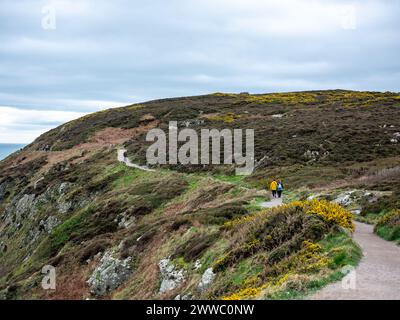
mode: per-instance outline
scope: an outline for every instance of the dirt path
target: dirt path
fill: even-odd
[[[267,208],[271,208],[276,207],[282,205],[282,198],[274,198],[269,201],[265,202],[261,202],[259,205],[262,207]]]
[[[341,281],[331,284],[309,297],[309,299],[316,300],[376,300],[381,299],[396,300],[400,300],[400,247],[391,242],[382,239],[373,233],[373,226],[367,224],[356,222],[356,229],[353,236],[355,241],[361,246],[364,256],[359,265],[355,270],[355,279],[354,286],[343,286]],[[270,208],[282,205],[282,199],[272,199],[271,201],[261,203],[261,207]]]
[[[310,299],[319,300],[376,300],[381,299],[400,300],[400,247],[391,242],[382,239],[373,233],[373,226],[356,222],[356,230],[354,234],[355,241],[361,246],[364,256],[359,265],[355,270],[355,287],[352,289],[343,289],[341,281],[329,285],[310,297]]]
[[[343,288],[341,281],[331,284],[309,297],[309,299],[316,300],[368,300],[379,299],[400,300],[400,247],[377,236],[373,232],[373,226],[362,223],[356,222],[356,229],[353,236],[356,242],[361,246],[364,256],[359,265],[355,270],[355,286],[347,289]],[[125,156],[126,149],[118,149],[118,161],[125,163],[129,167],[131,167],[146,171],[155,171],[147,167],[134,164]],[[269,201],[260,203],[260,207],[271,208],[282,205],[282,198],[274,198]]]
[[[133,163],[125,156],[125,154],[127,150],[125,149],[118,149],[118,160],[119,162],[123,162],[126,166],[138,169],[140,170],[152,172],[154,171],[156,171],[145,166],[141,166]]]

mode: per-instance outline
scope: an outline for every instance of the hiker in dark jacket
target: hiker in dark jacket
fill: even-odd
[[[278,198],[281,198],[282,196],[282,192],[284,191],[284,187],[282,181],[283,180],[278,180],[277,188],[277,192]]]

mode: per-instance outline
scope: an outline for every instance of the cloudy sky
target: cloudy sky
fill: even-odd
[[[41,133],[59,124],[87,113],[111,107],[157,98],[192,95],[216,92],[247,92],[256,93],[335,88],[382,91],[400,91],[400,19],[400,0],[331,1],[327,0],[126,0],[0,0],[0,143],[28,143]]]

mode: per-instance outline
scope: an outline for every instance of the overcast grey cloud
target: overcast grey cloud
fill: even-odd
[[[400,63],[398,56],[400,49],[400,1],[394,0],[331,1],[303,0],[169,0],[138,1],[118,0],[38,0],[0,0],[0,142],[30,142],[39,134],[60,123],[97,110],[155,98],[192,95],[214,92],[238,92],[245,91],[256,93],[335,88],[382,91],[399,91]],[[47,15],[47,8],[54,8],[57,29],[43,29],[42,22]]]

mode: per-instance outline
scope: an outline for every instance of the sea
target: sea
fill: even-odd
[[[24,144],[6,144],[0,143],[0,161],[4,159],[12,153],[21,149],[26,145]]]

